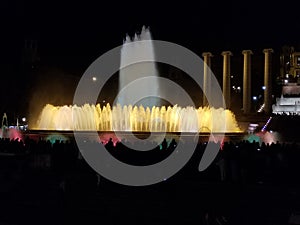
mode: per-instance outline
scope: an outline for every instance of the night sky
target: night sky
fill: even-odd
[[[142,25],[149,26],[154,39],[174,42],[188,48],[200,56],[205,51],[213,52],[217,61],[222,51],[229,50],[237,57],[242,57],[241,51],[245,49],[251,49],[254,53],[253,57],[263,57],[262,48],[272,48],[278,53],[283,45],[294,45],[298,50],[300,45],[299,36],[300,32],[299,13],[296,6],[296,1],[242,1],[179,1],[124,1],[120,2],[112,1],[74,1],[66,2],[45,0],[39,1],[3,0],[0,6],[1,52],[0,50],[1,82],[0,113],[7,112],[14,118],[28,114],[31,110],[32,102],[42,98],[48,98],[39,93],[37,86],[41,87],[41,83],[46,85],[44,89],[48,96],[52,89],[47,89],[46,84],[59,80],[56,75],[64,78],[73,87],[87,67],[99,56],[105,52],[121,44],[126,33],[133,34],[141,29]],[[25,40],[36,40],[38,48],[38,63],[29,69],[23,64]],[[58,95],[56,102],[60,103]]]

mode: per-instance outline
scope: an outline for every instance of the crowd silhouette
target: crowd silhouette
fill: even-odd
[[[194,178],[199,180],[216,181],[238,183],[279,183],[298,184],[297,171],[300,171],[300,146],[296,143],[267,143],[251,142],[244,140],[236,142],[212,143],[221,147],[217,156],[208,168],[202,172],[198,171],[199,163],[206,148],[207,142],[199,142],[196,146],[193,156],[178,175],[179,178]],[[5,157],[6,155],[24,157],[23,166],[33,169],[47,169],[56,173],[60,176],[68,172],[74,171],[79,172],[93,171],[87,164],[81,155],[74,139],[70,139],[66,141],[57,140],[53,143],[48,140],[39,139],[38,141],[28,138],[21,140],[11,140],[3,137],[0,141],[0,156]],[[92,143],[96,145],[104,145],[107,151],[116,158],[121,161],[128,164],[140,166],[150,165],[161,161],[167,158],[177,148],[177,143],[174,139],[168,140],[164,139],[161,143],[157,144],[141,140],[133,143],[125,140],[114,143],[111,138],[107,143]],[[183,143],[185,148],[189,148],[189,142]],[[145,151],[150,146],[150,150]],[[144,151],[138,151],[142,148]]]
[[[294,187],[298,189],[300,183],[297,177],[300,170],[300,146],[296,143],[275,143],[267,144],[242,140],[219,143],[209,142],[219,148],[218,154],[208,168],[202,172],[198,171],[199,164],[206,149],[208,142],[201,142],[197,143],[194,153],[185,166],[172,177],[156,185],[143,188],[128,187],[116,184],[96,173],[88,164],[82,156],[74,139],[70,138],[65,141],[57,140],[53,142],[41,138],[37,139],[26,138],[21,140],[0,139],[0,191],[2,198],[0,205],[0,219],[6,218],[7,221],[15,221],[24,224],[24,218],[14,216],[16,212],[24,217],[28,214],[34,216],[26,220],[29,224],[40,224],[40,221],[34,222],[32,218],[47,218],[42,224],[70,224],[85,223],[94,224],[92,218],[101,215],[101,219],[110,220],[110,224],[118,224],[126,222],[133,224],[156,224],[155,218],[168,224],[171,220],[174,224],[201,224],[205,225],[244,224],[260,224],[260,213],[262,209],[267,213],[264,217],[266,221],[274,218],[273,206],[279,207],[283,212],[275,217],[282,222],[275,224],[286,224],[288,213],[287,208],[291,202],[284,198],[288,193],[289,188]],[[165,139],[160,143],[156,143],[142,140],[133,142],[126,140],[115,142],[111,139],[101,143],[84,140],[89,144],[96,146],[106,146],[98,149],[106,151],[122,162],[140,166],[150,165],[168,158],[177,148],[179,144],[183,144],[185,150],[193,145],[189,141],[181,143],[174,139]],[[256,204],[257,211],[252,220],[242,220],[253,213],[253,209],[248,209],[249,202],[262,202],[266,196],[270,196],[270,203]],[[282,196],[277,205],[272,202],[274,190],[270,191],[270,187],[281,187],[276,197]],[[48,196],[48,200],[40,203],[39,207],[32,209],[32,205],[37,201],[41,201],[38,192],[42,196]],[[266,192],[259,188],[248,190],[252,185],[267,187]],[[28,202],[29,208],[24,205],[19,199]],[[90,210],[89,217],[86,217],[87,206]],[[138,149],[149,149],[148,151],[139,151]],[[46,202],[55,202],[48,206]],[[186,218],[189,218],[190,223],[186,223]],[[264,224],[273,224],[272,221]],[[198,208],[193,208],[196,203]],[[115,216],[115,213],[122,216]]]

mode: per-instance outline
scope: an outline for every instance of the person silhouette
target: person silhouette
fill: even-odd
[[[105,144],[105,148],[109,151],[112,151],[114,147],[114,144],[112,138],[110,138],[108,142]]]
[[[164,138],[163,142],[161,144],[161,148],[162,150],[166,150],[168,146],[168,144],[166,140],[166,138]]]

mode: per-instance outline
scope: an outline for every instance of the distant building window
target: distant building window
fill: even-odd
[[[297,65],[300,65],[300,57],[298,55],[297,60]]]

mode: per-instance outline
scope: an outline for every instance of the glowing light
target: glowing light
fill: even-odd
[[[174,106],[164,107],[166,106],[158,107],[153,106],[151,110],[149,107],[125,105],[123,107],[119,104],[112,107],[108,104],[101,108],[100,104],[94,105],[86,104],[82,106],[72,105],[74,106],[55,106],[47,104],[42,111],[36,128],[44,130],[87,130],[110,131],[131,131],[154,132],[237,132],[241,132],[234,114],[229,110],[221,108],[215,108],[203,107],[195,108],[190,106],[186,107]]]
[[[256,101],[257,100],[257,96],[253,96],[253,100]]]
[[[92,77],[92,79],[94,82],[97,81],[97,77]]]
[[[61,134],[50,134],[52,135],[48,135],[46,138],[46,141],[50,141],[51,144],[53,144],[57,141],[62,142],[64,142],[68,140],[68,138]]]
[[[256,129],[258,126],[258,124],[256,124],[250,123],[248,127],[248,131],[249,133],[253,133]]]
[[[7,129],[0,129],[0,137],[3,138],[9,138],[11,140],[15,140],[19,141],[23,140],[23,138],[22,134],[18,129],[14,128],[9,128]]]
[[[259,108],[257,112],[262,112],[262,111],[264,108],[265,104],[263,103],[260,108]]]
[[[266,123],[261,130],[261,131],[265,131],[272,118],[271,116],[267,121]]]
[[[261,139],[258,135],[254,134],[250,134],[246,136],[245,135],[244,140],[246,140],[250,142],[250,143],[255,142],[257,142],[261,144]]]
[[[26,122],[26,118],[24,116],[22,119],[23,122]]]
[[[262,86],[262,90],[266,90],[266,86]]]
[[[272,133],[267,131],[262,131],[260,132],[259,132],[255,135],[258,135],[265,144],[270,144],[278,142],[276,141],[281,141],[281,137],[279,133],[278,132],[274,132],[274,130]]]

